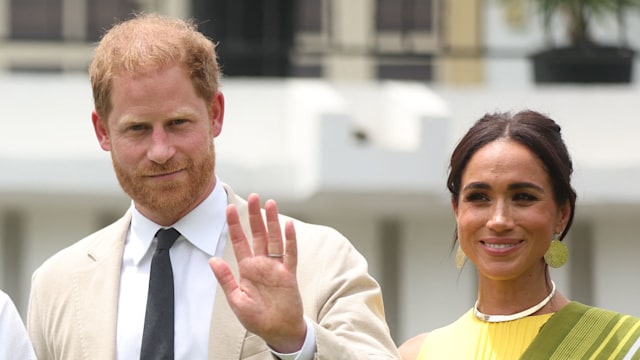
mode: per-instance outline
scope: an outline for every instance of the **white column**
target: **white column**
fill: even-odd
[[[66,40],[81,40],[85,39],[86,30],[87,6],[87,0],[62,0],[62,37]]]
[[[331,16],[330,21],[332,42],[337,48],[336,52],[329,54],[325,64],[328,79],[355,80],[360,81],[374,78],[374,60],[368,54],[368,49],[371,45],[374,34],[374,25],[375,5],[373,0],[334,0],[331,4]]]
[[[10,33],[10,9],[9,4],[10,0],[0,0],[0,39],[9,39]],[[0,52],[0,72],[4,71],[8,65],[8,60],[1,50]]]
[[[0,0],[0,38],[5,38],[5,39],[9,37],[10,29],[10,8],[9,4],[10,0]]]
[[[455,220],[445,207],[440,207],[431,214],[420,214],[411,218],[405,218],[405,244],[401,257],[403,267],[400,272],[402,281],[399,308],[401,329],[398,339],[400,343],[417,334],[432,330],[450,323],[457,319],[473,305],[477,292],[475,270],[474,265],[467,261],[462,270],[456,268],[454,260],[455,252],[452,253],[452,239],[455,226]]]
[[[190,1],[182,0],[166,0],[158,2],[159,5],[157,11],[167,15],[185,19],[193,17],[193,14],[191,14],[191,10]]]

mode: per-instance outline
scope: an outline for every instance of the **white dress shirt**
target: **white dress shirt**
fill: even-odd
[[[14,304],[8,295],[0,290],[0,360],[20,359],[21,360],[35,360],[36,356],[23,322]]]
[[[175,359],[208,359],[209,333],[216,289],[218,284],[208,263],[209,257],[223,257],[225,244],[228,238],[226,218],[227,195],[221,183],[217,178],[215,189],[203,202],[172,226],[182,234],[170,250],[170,254],[174,278],[175,304]],[[117,322],[116,355],[118,360],[139,359],[145,315],[151,260],[157,244],[155,234],[162,227],[143,216],[132,203],[132,222],[125,242],[120,281]],[[299,360],[312,359],[315,348],[315,334],[312,326],[307,319],[307,337],[301,351],[291,354],[276,354],[283,360]]]

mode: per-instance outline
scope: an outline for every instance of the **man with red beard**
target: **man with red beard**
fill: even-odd
[[[114,26],[100,41],[89,69],[95,104],[92,121],[100,147],[111,154],[114,169],[121,187],[132,198],[132,205],[120,220],[52,256],[33,275],[27,326],[39,359],[288,359],[395,359],[399,357],[386,325],[379,285],[367,272],[366,261],[341,234],[330,228],[308,224],[278,214],[274,200],[266,201],[264,211],[256,194],[243,201],[215,175],[214,139],[221,133],[225,101],[217,86],[220,73],[213,43],[200,34],[191,22],[154,15],[140,15]]]

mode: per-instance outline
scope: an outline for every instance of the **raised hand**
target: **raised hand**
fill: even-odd
[[[258,194],[251,194],[248,198],[248,209],[253,245],[252,249],[241,225],[238,212],[234,204],[227,207],[227,219],[229,235],[238,264],[239,276],[237,282],[224,259],[210,258],[209,263],[224,292],[232,310],[246,329],[263,338],[270,347],[281,353],[289,353],[297,351],[302,347],[306,333],[306,324],[303,317],[303,308],[296,277],[297,257],[296,235],[292,220],[285,223],[285,244],[283,241],[276,202],[272,200],[265,201],[266,227],[260,207],[260,200]]]

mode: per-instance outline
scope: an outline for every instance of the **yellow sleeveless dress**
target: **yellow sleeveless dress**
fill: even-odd
[[[542,325],[546,323],[553,313],[531,316],[512,321],[496,323],[483,322],[475,317],[471,309],[452,324],[433,330],[427,335],[416,360],[435,359],[458,360],[518,360],[538,333]]]

